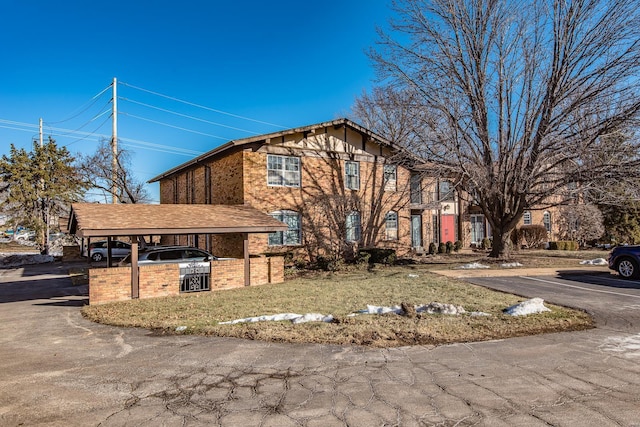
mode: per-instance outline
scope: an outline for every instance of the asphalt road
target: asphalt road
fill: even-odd
[[[587,310],[595,318],[599,328],[609,330],[613,332],[631,332],[640,331],[640,281],[625,280],[607,272],[594,272],[566,271],[554,276],[527,276],[476,278],[468,278],[467,281],[490,288],[528,297],[540,297],[549,302]]]
[[[640,329],[637,316],[639,284],[616,282],[596,283],[601,276],[491,278],[485,285],[591,310],[601,327],[587,331],[551,334],[497,341],[430,347],[409,347],[383,350],[341,346],[273,344],[233,339],[187,336],[157,336],[143,329],[123,329],[95,324],[83,319],[79,311],[86,300],[86,286],[73,286],[65,273],[65,266],[55,264],[0,271],[0,426],[394,426],[438,425],[443,426],[640,426]]]

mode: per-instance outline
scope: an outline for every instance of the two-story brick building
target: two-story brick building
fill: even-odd
[[[292,252],[304,259],[313,259],[319,255],[348,255],[358,247],[379,247],[394,248],[400,255],[421,250],[432,241],[454,241],[463,238],[460,217],[460,204],[453,188],[448,182],[429,177],[428,172],[416,166],[416,160],[400,147],[347,119],[338,120],[232,141],[227,143],[153,178],[150,182],[160,182],[160,203],[213,204],[242,204],[251,206],[271,215],[290,225],[288,231],[252,237],[251,248],[254,253]],[[233,235],[217,236],[171,236],[167,242],[197,245],[222,256],[239,256],[242,250],[242,237]]]

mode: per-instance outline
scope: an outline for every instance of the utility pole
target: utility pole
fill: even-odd
[[[112,198],[112,203],[115,204],[117,203],[117,187],[116,183],[118,170],[117,157],[118,150],[117,149],[117,80],[114,76],[112,86],[113,97],[112,102],[112,138],[111,142],[112,154],[112,184],[111,188]]]
[[[39,120],[39,141],[40,147],[43,147],[43,120],[41,117]]]

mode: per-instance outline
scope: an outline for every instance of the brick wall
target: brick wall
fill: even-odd
[[[112,268],[92,268],[89,273],[89,303],[94,305],[131,299],[131,267],[114,267]],[[145,265],[139,267],[139,295],[140,299],[179,295],[179,264],[167,263],[168,264]],[[240,259],[215,261],[211,262],[211,278],[210,283],[212,291],[240,287],[244,287],[244,260]],[[269,283],[284,283],[284,259],[280,257],[258,257],[250,259],[252,285],[261,285]]]
[[[146,265],[139,267],[139,294],[140,298],[147,298],[173,296],[179,294],[179,269],[178,264],[159,264],[155,265]]]
[[[363,232],[362,246],[393,247],[401,255],[411,250],[411,211],[409,206],[410,172],[401,166],[397,167],[397,183],[395,191],[384,191],[384,161],[393,155],[389,150],[350,128],[330,128],[306,134],[284,135],[276,141],[258,142],[250,146],[231,149],[214,158],[161,180],[161,203],[187,202],[204,203],[205,185],[210,187],[212,204],[246,204],[267,213],[279,210],[290,210],[300,213],[302,217],[303,241],[298,248],[268,247],[266,234],[251,236],[249,247],[251,254],[295,250],[299,258],[306,258],[343,242],[346,213],[356,209],[360,212]],[[301,188],[267,186],[266,163],[268,153],[299,156],[301,160]],[[216,256],[242,257],[242,236],[237,235],[210,236],[209,248]],[[355,191],[344,189],[344,160],[360,161],[360,190]],[[387,240],[384,226],[386,213],[392,210],[398,213],[398,239]],[[167,244],[188,244],[187,240],[166,236],[161,242]],[[426,234],[431,217],[431,211],[423,211],[423,230]],[[189,201],[184,194],[191,183],[195,186],[195,198]],[[210,184],[205,178],[205,167],[211,168]],[[199,246],[205,248],[207,244],[199,242]],[[174,195],[174,182],[178,187]]]
[[[255,152],[245,152],[245,203],[267,213],[282,210],[296,211],[301,215],[303,240],[300,248],[284,247],[268,247],[266,235],[253,237],[250,246],[252,253],[276,252],[283,250],[295,252],[297,257],[305,258],[309,254],[320,254],[344,241],[346,214],[354,209],[360,212],[362,229],[362,246],[394,247],[401,255],[410,251],[411,245],[411,211],[409,205],[410,172],[399,166],[397,172],[397,182],[395,190],[384,190],[384,164],[381,158],[361,153],[329,157],[320,153],[291,151],[278,154],[304,155],[301,159],[301,187],[286,187],[268,186],[266,180],[266,161],[268,153],[262,150]],[[355,191],[344,188],[344,161],[352,158],[360,163],[360,189]],[[398,239],[386,240],[385,217],[390,210],[398,213]],[[430,214],[424,216],[424,221],[430,221]]]
[[[89,303],[92,305],[127,300],[131,298],[131,274],[130,267],[114,267],[112,268],[93,268],[89,270]]]

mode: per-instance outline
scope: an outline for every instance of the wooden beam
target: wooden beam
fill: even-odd
[[[243,243],[244,265],[244,286],[251,286],[251,275],[249,249],[249,244],[248,233],[243,233]]]
[[[131,244],[131,299],[139,299],[139,281],[138,258],[138,245],[139,241],[138,236],[132,236],[131,239],[132,243]]]

